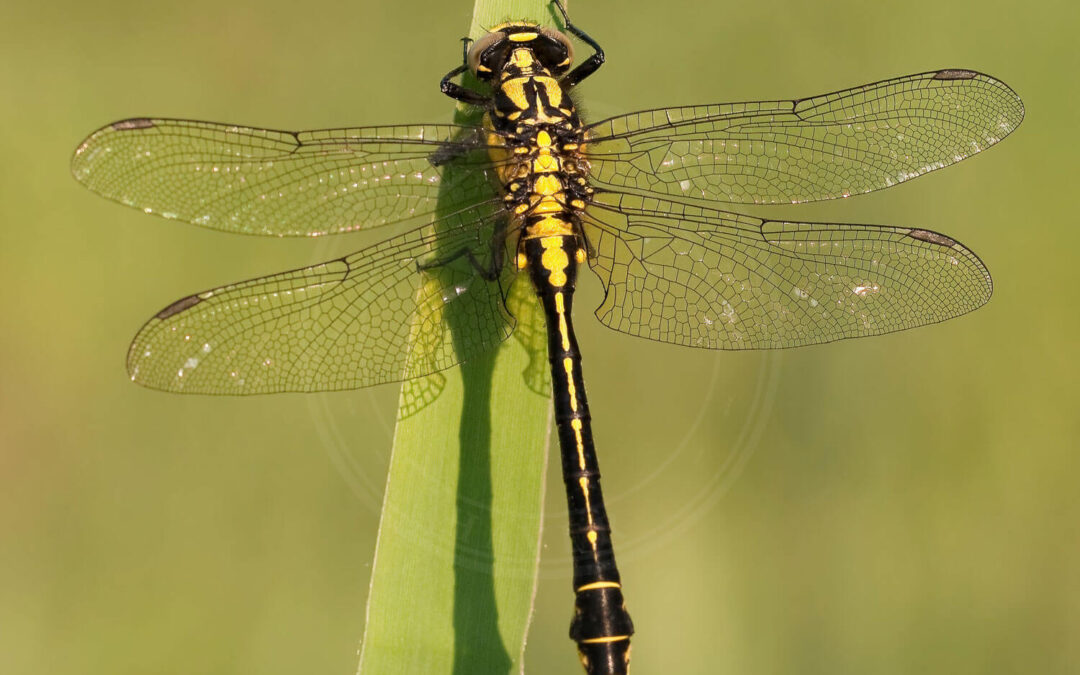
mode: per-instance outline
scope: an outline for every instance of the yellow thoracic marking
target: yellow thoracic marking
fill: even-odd
[[[535,61],[531,50],[526,48],[520,48],[514,50],[511,56],[510,62],[515,66],[522,69],[530,68],[534,65]]]
[[[564,369],[567,375],[568,381],[568,386],[567,388],[572,411],[576,412],[578,408],[578,404],[576,396],[576,386],[573,380],[573,361],[569,356],[564,359]],[[563,346],[564,350],[569,348],[569,343],[568,336],[563,335]]]
[[[542,85],[546,93],[548,100],[552,107],[559,108],[563,98],[563,92],[561,87],[555,79],[548,77],[537,77],[537,82]]]
[[[536,137],[536,142],[539,147],[544,148],[549,148],[552,144],[552,140],[549,134],[546,130],[541,130]]]
[[[518,33],[512,34],[508,36],[511,41],[518,42],[525,42],[533,40],[538,37],[537,33],[529,32],[524,32],[522,33]]]
[[[528,262],[527,256],[523,253],[518,253],[516,262],[518,270],[523,269],[527,266]]]
[[[541,245],[544,250],[541,257],[541,264],[549,273],[549,283],[555,287],[563,287],[567,282],[566,269],[569,265],[569,259],[562,247],[562,237],[557,236],[541,237]]]
[[[621,635],[619,636],[602,637],[585,639],[580,641],[583,644],[595,644],[615,642],[630,639],[630,635]]]
[[[621,588],[621,584],[617,582],[607,581],[599,581],[583,585],[575,590],[577,592],[581,592],[599,589],[612,588]]]
[[[531,78],[525,77],[517,77],[508,79],[501,83],[500,88],[504,95],[507,96],[516,108],[520,110],[528,110],[529,104],[524,92],[524,83]]]
[[[477,64],[477,70],[483,72],[491,72],[490,68],[482,64]]]
[[[576,261],[580,264],[585,262],[586,254],[585,250],[582,248],[578,248],[575,252],[575,257]]]

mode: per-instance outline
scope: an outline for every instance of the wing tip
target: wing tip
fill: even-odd
[[[72,155],[70,166],[71,172],[78,182],[89,185],[87,179],[90,174],[89,164],[93,161],[94,153],[87,154],[87,151],[94,147],[99,139],[112,133],[137,130],[142,130],[157,127],[159,120],[146,117],[136,117],[114,121],[95,130],[77,145]]]
[[[1002,90],[1002,94],[1014,105],[1012,112],[1015,117],[1014,121],[1010,119],[1008,128],[1002,127],[1006,133],[996,140],[1000,141],[1021,125],[1026,113],[1026,108],[1020,96],[1010,85],[999,78],[977,70],[965,68],[946,68],[931,72],[933,80],[950,81],[981,80],[991,85],[995,85]]]

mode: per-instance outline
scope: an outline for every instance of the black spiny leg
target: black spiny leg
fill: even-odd
[[[471,41],[468,37],[462,38],[463,44],[463,61],[461,65],[452,70],[443,77],[440,83],[441,92],[448,96],[464,103],[473,105],[486,106],[490,104],[491,98],[450,81],[455,77],[466,72],[468,68],[468,48]]]
[[[491,236],[489,253],[490,261],[486,264],[479,260],[474,252],[467,245],[444,256],[437,257],[428,261],[416,261],[417,271],[421,272],[434,269],[448,265],[463,257],[467,259],[471,266],[478,275],[486,281],[491,282],[499,279],[504,261],[504,249],[507,233],[505,224],[501,223],[495,230]]]
[[[560,81],[565,91],[576,85],[600,68],[605,60],[604,52],[597,42],[571,22],[561,0],[553,0],[563,17],[566,30],[593,48],[595,53],[577,66]]]

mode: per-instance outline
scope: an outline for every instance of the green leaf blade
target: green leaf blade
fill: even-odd
[[[372,575],[359,670],[364,675],[522,673],[525,640],[532,612],[538,561],[551,406],[549,397],[527,387],[526,370],[535,371],[538,360],[546,364],[543,340],[535,340],[536,331],[518,331],[534,338],[506,341],[493,353],[427,379],[404,383]],[[493,25],[508,19],[527,19],[553,26],[553,7],[545,0],[476,0],[470,36],[475,39]],[[514,292],[519,301],[514,310],[519,324],[538,325],[536,301],[520,303],[521,293]],[[457,121],[475,122],[476,111],[458,111]],[[529,280],[519,277],[517,291]]]

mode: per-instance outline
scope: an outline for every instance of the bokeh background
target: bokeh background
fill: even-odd
[[[708,353],[650,344],[604,330],[585,310],[600,298],[594,282],[583,288],[578,321],[621,565],[637,627],[636,673],[1080,673],[1080,414],[1080,271],[1075,203],[1080,13],[1072,2],[699,2],[572,2],[572,15],[606,47],[609,63],[581,92],[592,117],[663,105],[806,96],[905,73],[944,67],[972,67],[1004,79],[1021,94],[1029,111],[1022,127],[1002,145],[955,168],[861,199],[780,210],[782,217],[911,225],[946,232],[978,251],[994,275],[997,292],[988,306],[962,319],[916,331],[771,355]],[[164,114],[293,129],[450,119],[436,80],[457,61],[471,2],[141,2],[9,2],[0,16],[0,671],[7,675],[157,673],[345,674],[354,672],[395,413],[396,387],[330,395],[235,399],[169,396],[132,386],[122,369],[126,345],[143,320],[175,298],[223,283],[311,263],[372,240],[274,241],[224,235],[145,216],[93,196],[71,180],[67,166],[72,149],[93,128],[122,117]],[[537,604],[526,655],[528,673],[578,672],[567,629],[571,597],[560,482],[551,474]]]

